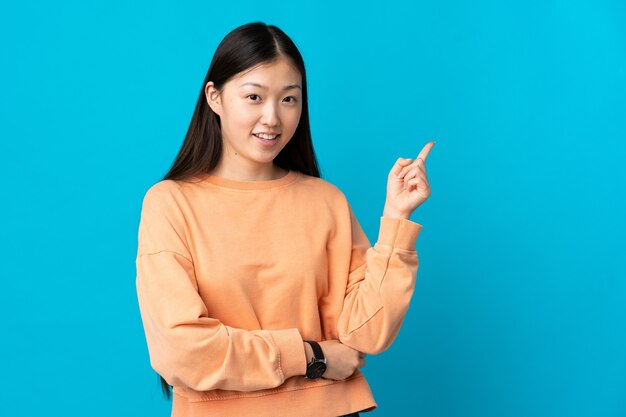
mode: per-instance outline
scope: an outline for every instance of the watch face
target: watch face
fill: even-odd
[[[316,362],[312,364],[307,368],[306,377],[312,379],[321,377],[322,375],[325,371],[327,367],[325,363],[321,362]]]

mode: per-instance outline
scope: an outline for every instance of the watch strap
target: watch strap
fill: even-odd
[[[314,356],[315,360],[324,360],[325,358],[323,351],[318,343],[314,341],[308,340],[304,340],[311,346]]]

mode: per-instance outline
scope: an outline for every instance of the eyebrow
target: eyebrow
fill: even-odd
[[[247,85],[250,85],[262,88],[267,90],[269,88],[265,86],[254,82],[247,82],[245,83],[240,85],[240,87]],[[290,89],[297,88],[301,89],[301,86],[298,84],[290,84],[292,85],[287,85],[283,87],[283,91],[289,90]]]

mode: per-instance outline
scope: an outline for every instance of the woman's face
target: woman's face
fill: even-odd
[[[224,148],[222,156],[223,161],[236,167],[242,164],[250,168],[260,165],[271,165],[274,159],[293,136],[298,125],[302,110],[302,84],[301,75],[287,58],[280,58],[275,62],[261,64],[237,75],[224,84],[221,93],[215,89],[213,82],[208,82],[205,89],[207,100],[213,111],[220,116],[221,128]],[[271,135],[264,139],[259,135],[264,133]]]

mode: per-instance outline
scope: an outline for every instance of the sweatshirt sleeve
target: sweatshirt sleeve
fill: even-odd
[[[350,208],[352,231],[352,249],[349,274],[343,308],[338,321],[339,340],[344,344],[367,354],[377,354],[387,349],[391,344],[397,335],[409,306],[414,290],[418,266],[418,257],[415,248],[415,242],[423,226],[410,220],[381,216],[378,240],[372,248],[367,237]]]
[[[198,291],[193,261],[187,242],[185,220],[172,195],[177,192],[178,185],[166,181],[157,184],[148,190],[143,200],[138,237],[138,254],[136,260],[136,287],[139,306],[152,368],[171,385],[183,385],[198,391],[217,389],[241,391],[252,391],[278,387],[289,377],[305,374],[306,360],[302,337],[297,328],[278,330],[246,330],[227,326],[215,318],[209,317],[207,308]]]

